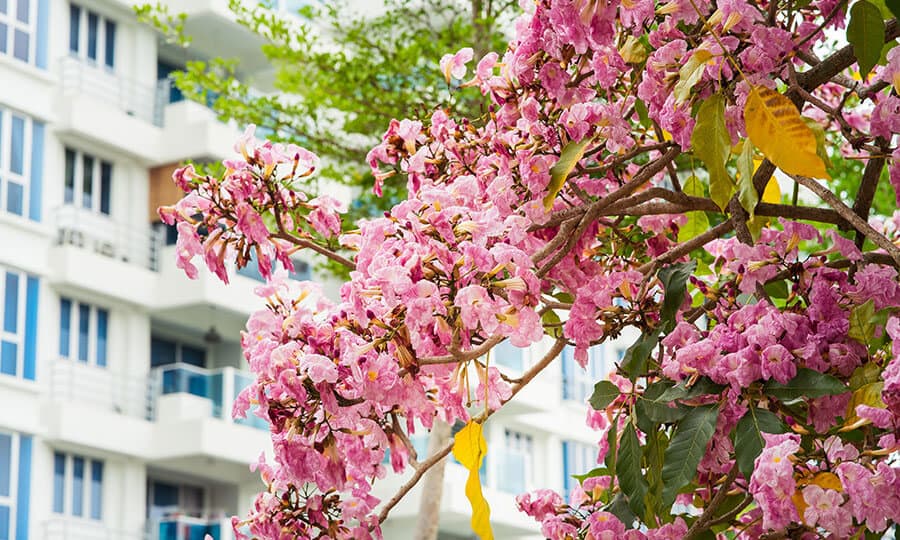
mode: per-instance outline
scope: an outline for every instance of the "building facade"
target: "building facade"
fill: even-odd
[[[259,40],[234,22],[224,0],[163,1],[189,15],[187,31],[195,37],[190,54],[165,45],[157,34],[134,18],[131,0],[0,0],[0,453],[0,540],[195,540],[210,532],[216,538],[231,539],[229,516],[245,514],[261,483],[248,465],[270,446],[266,426],[256,419],[231,420],[231,401],[250,381],[237,339],[249,314],[262,305],[252,292],[257,276],[245,271],[226,286],[204,272],[193,282],[176,269],[172,233],[160,225],[154,208],[178,199],[169,175],[184,160],[220,160],[229,153],[239,129],[220,123],[204,105],[183,100],[167,76],[193,58],[239,56],[244,73],[266,73]],[[486,424],[489,450],[484,479],[498,539],[534,535],[537,526],[514,510],[514,494],[539,487],[570,488],[570,475],[592,468],[597,448],[584,424],[585,406],[594,378],[606,371],[615,354],[612,349],[595,351],[590,375],[579,370],[568,356]],[[448,465],[442,510],[442,536],[468,538],[468,504],[463,494],[464,472],[454,463]],[[415,490],[394,512],[384,531],[387,538],[406,538],[419,509]],[[501,349],[495,360],[513,371],[526,369],[542,350]],[[375,489],[387,497],[402,478],[389,478]],[[298,261],[298,278],[313,278],[306,261]],[[278,6],[289,10],[304,2],[281,0]]]

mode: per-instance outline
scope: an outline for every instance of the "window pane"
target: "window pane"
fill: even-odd
[[[16,28],[14,35],[13,54],[15,58],[23,61],[28,62],[29,58],[29,34]]]
[[[64,298],[60,302],[60,335],[59,352],[61,357],[69,357],[70,353],[71,333],[71,301]]]
[[[90,309],[88,305],[79,304],[78,308],[79,314],[79,327],[78,350],[78,361],[87,362],[88,358],[89,334],[89,325]]]
[[[80,7],[74,5],[70,5],[70,34],[69,47],[70,51],[77,53],[79,48],[79,35],[81,11]]]
[[[13,333],[17,332],[18,299],[19,285],[19,275],[7,271],[5,281],[4,313],[3,330]]]
[[[90,499],[91,508],[90,517],[97,520],[102,519],[102,493],[103,471],[103,462],[93,460],[91,470],[91,501]]]
[[[12,451],[12,439],[11,435],[0,433],[0,497],[6,497],[10,496],[10,487]]]
[[[108,311],[104,309],[97,309],[97,366],[107,366],[107,343],[108,321]]]
[[[24,188],[21,184],[10,181],[7,187],[7,201],[6,210],[11,213],[21,216],[24,215]]]
[[[74,151],[66,147],[65,154],[65,176],[64,199],[64,203],[74,203],[75,179],[75,175],[76,155]]]
[[[151,367],[156,367],[176,363],[176,348],[175,343],[161,338],[151,337]]]
[[[182,346],[182,355],[181,362],[200,367],[205,367],[205,350],[199,348],[188,346]]]
[[[54,454],[54,482],[53,505],[53,511],[57,513],[64,513],[65,480],[65,474],[66,462],[65,455],[58,452]]]
[[[10,526],[10,510],[9,506],[0,505],[0,540],[10,540],[9,532]]]
[[[8,49],[7,47],[8,31],[8,26],[4,23],[0,22],[0,53],[7,53]]]
[[[0,344],[0,373],[10,375],[16,375],[17,369],[17,344],[3,340]]]
[[[83,180],[82,187],[82,206],[90,210],[93,206],[93,184],[94,158],[85,154],[83,157],[83,167],[82,176]]]
[[[10,159],[10,169],[13,173],[20,174],[24,174],[24,142],[25,136],[24,132],[25,126],[25,122],[22,117],[12,116],[11,152]]]
[[[85,462],[83,457],[73,457],[73,464],[72,499],[72,514],[78,516],[84,516],[84,474]]]
[[[96,60],[97,56],[98,29],[99,23],[98,14],[88,11],[88,33],[87,52],[87,56],[89,59]]]
[[[494,360],[496,364],[518,371],[521,371],[523,367],[522,356],[522,349],[514,346],[508,340],[504,340],[493,349],[494,353]]]
[[[107,66],[111,68],[114,67],[114,58],[115,44],[116,26],[114,22],[106,20],[105,23],[105,62]]]
[[[17,4],[17,8],[16,17],[19,21],[26,23],[29,21],[29,0],[18,0]]]
[[[0,13],[4,13],[3,14],[7,13],[7,0],[0,0]]]
[[[110,211],[111,181],[112,171],[112,164],[102,160],[101,165],[100,192],[100,212],[109,215]]]

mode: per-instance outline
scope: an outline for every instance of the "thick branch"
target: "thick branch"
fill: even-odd
[[[707,231],[690,240],[680,244],[663,254],[638,268],[641,273],[648,274],[657,268],[678,258],[733,230],[735,225],[733,219],[729,219]]]
[[[871,206],[876,192],[879,179],[886,161],[884,157],[871,157],[866,165],[853,207],[853,212],[863,220],[868,221]],[[858,233],[856,239],[856,243],[857,247],[861,248],[864,241],[864,236]],[[885,144],[880,144],[885,151]],[[883,143],[883,140],[879,139],[879,142]]]
[[[705,509],[703,513],[692,525],[685,536],[686,539],[692,539],[699,533],[707,529],[710,525],[713,519],[715,512],[724,500],[731,485],[737,477],[738,471],[737,462],[735,462],[724,481],[719,488],[715,495]]]
[[[798,81],[805,90],[810,91],[829,81],[833,77],[854,63],[856,59],[851,45],[847,45],[818,64],[802,74],[798,74]],[[887,42],[900,36],[900,32],[896,19],[886,22],[885,36],[884,40]]]
[[[348,259],[332,251],[306,239],[299,238],[289,234],[281,233],[274,236],[292,243],[297,246],[310,249],[352,270],[356,268],[355,263]]]

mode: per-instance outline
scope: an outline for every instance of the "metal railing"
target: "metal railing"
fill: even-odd
[[[101,100],[111,106],[119,109],[127,114],[161,127],[163,120],[163,112],[168,96],[168,86],[162,92],[159,83],[144,83],[118,75],[103,66],[95,65],[81,59],[63,56],[60,60],[60,73],[63,90],[67,93],[85,93]]]
[[[158,271],[162,241],[160,233],[149,226],[136,227],[117,223],[105,215],[79,208],[73,205],[65,205],[57,209],[56,214],[57,231],[58,231],[57,241],[58,245],[72,245],[90,250],[102,255],[141,266],[154,271]]]
[[[206,369],[183,363],[174,363],[154,368],[149,379],[149,393],[152,402],[148,419],[155,420],[158,415],[158,402],[161,396],[180,393],[192,395],[211,401],[211,416],[225,421],[268,430],[268,423],[248,411],[247,418],[232,419],[231,413],[234,402],[241,391],[252,383],[252,376],[229,366],[216,369]]]
[[[206,534],[210,535],[216,540],[229,540],[233,537],[230,520],[223,518],[200,518],[181,515],[173,515],[148,523],[147,540],[186,540],[203,539]]]
[[[146,418],[150,411],[151,404],[147,390],[146,380],[142,378],[130,378],[111,373],[108,369],[89,365],[73,359],[61,358],[53,362],[50,379],[50,392],[54,399],[87,404],[121,414],[142,418]]]
[[[145,540],[145,533],[138,531],[127,531],[115,530],[107,527],[100,521],[94,521],[82,518],[66,518],[61,517],[43,522],[43,533],[41,537],[45,540]]]

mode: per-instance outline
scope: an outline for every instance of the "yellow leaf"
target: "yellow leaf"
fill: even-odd
[[[854,391],[848,405],[844,416],[846,417],[845,425],[849,426],[861,420],[856,413],[856,407],[859,405],[865,405],[876,408],[884,409],[886,406],[881,397],[884,385],[884,381],[878,381],[866,384]]]
[[[761,200],[766,203],[777,204],[781,203],[781,194],[780,187],[777,181],[778,180],[771,176],[767,183]],[[754,163],[758,167],[759,161]]]
[[[815,135],[805,123],[794,105],[788,98],[766,87],[751,87],[744,111],[746,131],[753,144],[774,164],[786,173],[815,178],[830,179],[823,161],[816,153],[817,145]]]
[[[562,189],[569,175],[583,156],[588,146],[593,140],[590,136],[580,141],[570,141],[561,151],[559,159],[550,169],[551,178],[548,187],[548,192],[543,200],[544,209],[549,212],[552,208],[557,195]]]
[[[479,475],[479,469],[487,452],[487,444],[482,432],[482,424],[470,420],[455,436],[452,454],[469,472],[465,488],[466,495],[470,502],[473,512],[471,520],[472,530],[478,535],[481,540],[493,540],[493,536],[490,523],[490,510],[482,492]]]
[[[688,99],[691,90],[701,79],[706,67],[708,61],[713,58],[713,54],[709,51],[705,49],[697,49],[679,70],[679,80],[676,84],[673,91],[675,99],[675,103],[679,104]]]

